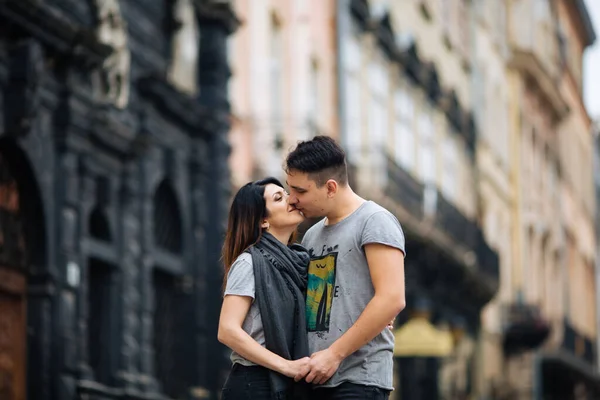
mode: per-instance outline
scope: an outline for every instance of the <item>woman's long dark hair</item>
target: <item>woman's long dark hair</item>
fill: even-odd
[[[238,190],[234,198],[229,213],[227,231],[222,250],[222,256],[224,267],[224,286],[225,286],[228,272],[236,258],[252,245],[258,242],[262,234],[261,224],[268,215],[266,204],[264,197],[265,185],[272,184],[284,188],[280,181],[273,177],[269,177],[258,181],[248,183]],[[295,231],[288,242],[291,243],[295,240]]]

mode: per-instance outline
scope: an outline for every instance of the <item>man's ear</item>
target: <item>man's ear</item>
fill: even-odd
[[[339,186],[336,180],[331,179],[326,182],[327,194],[330,199],[332,197],[337,193]]]

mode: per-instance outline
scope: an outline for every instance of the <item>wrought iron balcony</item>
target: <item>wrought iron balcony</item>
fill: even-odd
[[[517,303],[505,305],[503,309],[503,321],[504,329],[503,346],[505,354],[513,354],[522,351],[536,348],[544,342],[550,333],[550,323],[543,317],[539,307],[530,304]]]
[[[479,228],[444,197],[441,193],[437,192],[435,219],[435,224],[438,229],[445,233],[455,241],[466,248],[474,250],[478,247],[478,243],[480,232]]]
[[[497,253],[489,247],[479,226],[467,217],[449,201],[434,187],[427,187],[418,181],[394,161],[391,157],[387,157],[387,183],[385,189],[385,194],[403,207],[407,212],[420,221],[430,217],[437,231],[442,233],[455,244],[459,245],[467,251],[471,251],[475,257],[475,261],[478,266],[478,271],[497,284],[499,280],[499,258]]]
[[[424,214],[424,185],[420,183],[388,156],[387,159],[387,170],[388,180],[385,191],[386,195],[398,202],[410,213],[419,220],[423,218]]]
[[[564,324],[564,333],[561,348],[582,359],[589,364],[594,365],[596,358],[595,354],[596,350],[595,346],[592,340],[580,333],[565,319]]]
[[[478,229],[477,238],[477,244],[476,251],[479,267],[482,273],[490,278],[495,279],[499,279],[500,271],[500,262],[498,253],[491,248],[488,244],[483,235],[482,231]]]

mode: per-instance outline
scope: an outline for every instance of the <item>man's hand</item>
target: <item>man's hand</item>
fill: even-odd
[[[306,378],[306,382],[316,384],[322,384],[329,380],[338,369],[340,364],[343,359],[328,348],[324,350],[311,354],[310,368],[310,372]]]
[[[281,373],[286,376],[292,378],[297,382],[306,376],[310,370],[310,358],[306,357],[296,360],[286,360],[285,366]]]

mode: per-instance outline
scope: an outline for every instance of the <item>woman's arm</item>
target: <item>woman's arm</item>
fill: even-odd
[[[218,340],[240,355],[247,360],[267,368],[278,372],[286,376],[291,377],[308,373],[308,364],[310,359],[306,357],[302,359],[291,361],[284,358],[266,349],[257,342],[246,332],[242,328],[243,322],[250,308],[252,302],[252,298],[247,296],[227,295],[224,299],[222,306],[218,331]]]

